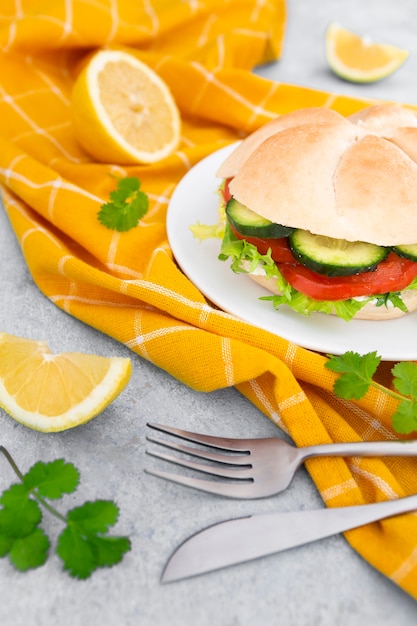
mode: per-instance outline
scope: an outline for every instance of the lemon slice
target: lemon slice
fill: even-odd
[[[126,385],[131,375],[131,362],[129,358],[115,357],[108,358],[95,355],[79,353],[61,353],[53,356],[45,342],[16,337],[2,332],[0,336],[0,406],[17,421],[33,429],[45,432],[61,431],[85,423],[94,417],[116,398]]]
[[[170,90],[163,80],[151,69],[131,54],[116,50],[104,50],[95,54],[81,71],[74,84],[71,102],[73,122],[76,137],[85,150],[98,161],[122,164],[153,163],[169,156],[178,146],[180,139],[181,125],[179,112]]]
[[[334,23],[327,28],[325,41],[327,61],[334,73],[347,81],[359,83],[368,83],[380,80],[392,74],[403,64],[409,55],[407,51],[388,44],[372,43],[368,37],[363,37],[347,30]]]

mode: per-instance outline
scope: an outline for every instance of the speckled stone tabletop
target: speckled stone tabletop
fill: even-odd
[[[40,293],[31,278],[4,211],[0,209],[0,276],[1,280],[0,329],[12,334],[46,340],[53,351],[75,350],[132,357],[133,375],[128,388],[98,417],[84,426],[48,436],[25,428],[0,411],[1,440],[24,470],[39,459],[48,460],[63,457],[73,462],[81,471],[81,484],[75,494],[64,498],[65,507],[94,498],[115,499],[121,512],[116,531],[131,536],[132,550],[116,568],[96,572],[91,579],[81,582],[68,578],[55,556],[43,567],[25,574],[17,573],[5,559],[0,561],[0,623],[5,626],[115,626],[273,626],[415,626],[416,602],[376,571],[353,551],[341,535],[267,558],[170,585],[161,585],[159,580],[165,561],[176,546],[189,535],[209,524],[231,517],[260,512],[320,507],[324,505],[308,474],[302,468],[289,489],[279,496],[257,502],[225,500],[173,485],[144,474],[144,469],[151,461],[145,454],[145,423],[153,420],[230,436],[271,436],[277,434],[276,427],[233,388],[208,394],[194,392],[113,340],[60,311]],[[415,0],[288,0],[288,26],[282,60],[256,71],[274,80],[340,93],[417,104],[417,24]],[[324,52],[324,31],[329,21],[337,21],[350,29],[371,34],[374,39],[399,45],[412,51],[405,65],[388,79],[371,85],[352,85],[337,79],[327,68]],[[0,459],[0,489],[4,489],[15,478],[5,461]],[[52,534],[59,532],[59,522],[47,521]]]

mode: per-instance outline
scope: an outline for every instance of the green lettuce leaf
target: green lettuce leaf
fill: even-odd
[[[377,306],[386,306],[390,303],[403,311],[407,310],[399,294],[395,292],[356,299],[329,301],[319,301],[309,297],[296,290],[285,280],[272,258],[270,248],[267,254],[260,254],[255,246],[244,240],[237,239],[227,223],[218,259],[222,261],[231,260],[231,269],[236,273],[250,273],[261,267],[268,278],[275,278],[279,295],[270,294],[259,299],[270,301],[276,310],[284,304],[299,313],[307,316],[314,312],[331,313],[348,322],[369,302],[375,299]],[[417,278],[409,285],[408,289],[417,289]]]

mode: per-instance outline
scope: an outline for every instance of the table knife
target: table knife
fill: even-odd
[[[364,505],[290,512],[280,512],[261,514],[227,520],[209,526],[186,539],[173,553],[166,564],[161,579],[163,583],[171,582],[209,572],[276,553],[317,540],[395,515],[412,511],[417,509],[417,494],[399,499]]]

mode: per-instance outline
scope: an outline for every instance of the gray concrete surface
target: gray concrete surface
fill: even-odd
[[[47,340],[54,351],[76,350],[132,357],[133,373],[128,389],[101,415],[87,425],[60,434],[46,435],[24,428],[0,411],[1,441],[12,453],[24,471],[37,460],[51,460],[64,456],[81,470],[81,484],[76,493],[64,499],[63,508],[91,498],[113,498],[122,511],[115,531],[131,536],[133,549],[118,567],[96,572],[87,582],[74,581],[62,572],[59,560],[53,555],[44,567],[26,574],[17,573],[5,560],[0,560],[0,623],[5,626],[115,626],[276,626],[414,626],[417,604],[354,553],[341,536],[264,559],[186,581],[163,586],[158,582],[164,563],[176,545],[196,530],[227,517],[256,512],[321,507],[321,499],[307,474],[302,469],[286,493],[260,502],[233,502],[187,490],[145,475],[145,423],[151,419],[233,436],[265,436],[277,434],[274,426],[233,388],[209,394],[197,394],[104,335],[61,312],[40,293],[32,281],[4,212],[0,209],[0,275],[2,294],[0,305],[0,329],[14,334]],[[417,25],[415,0],[288,0],[288,28],[283,59],[278,63],[258,70],[261,74],[273,79],[343,93],[384,98],[417,104]],[[374,85],[356,86],[339,81],[326,67],[323,49],[323,36],[327,23],[332,20],[412,50],[409,61],[395,76]],[[5,461],[0,458],[0,489],[4,489],[15,478]],[[60,526],[49,517],[46,522],[53,536]]]

